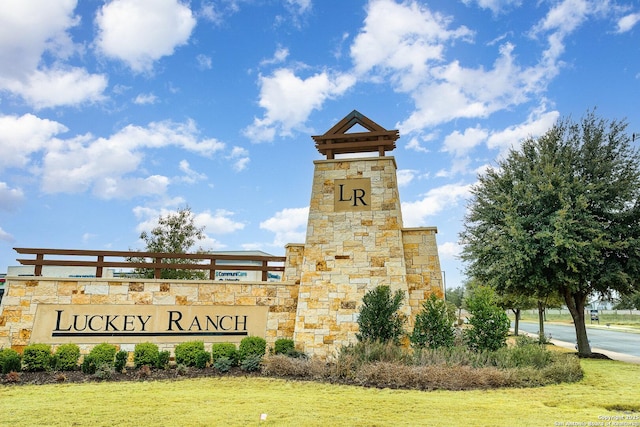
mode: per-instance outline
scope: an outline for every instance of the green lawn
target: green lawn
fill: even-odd
[[[523,389],[502,389],[483,391],[438,391],[428,392],[365,388],[262,378],[239,378],[235,377],[151,382],[66,384],[35,386],[0,386],[0,425],[5,426],[214,426],[218,425],[233,426],[410,426],[544,426],[597,423],[606,419],[640,423],[640,388],[637,384],[640,373],[640,366],[613,361],[583,360],[585,378],[578,383]],[[261,421],[261,414],[266,414],[266,420]]]

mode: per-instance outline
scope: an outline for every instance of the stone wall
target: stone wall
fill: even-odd
[[[298,294],[298,286],[290,283],[256,282],[172,281],[149,279],[78,279],[34,277],[30,278],[7,277],[6,288],[0,312],[0,347],[10,347],[20,351],[32,341],[34,322],[39,306],[58,305],[71,305],[81,310],[84,305],[88,309],[95,306],[108,307],[126,312],[128,307],[160,307],[178,310],[185,307],[226,307],[227,313],[233,306],[249,310],[253,307],[262,307],[267,312],[264,336],[269,344],[273,344],[277,338],[293,338]],[[193,338],[207,342],[222,341],[239,342],[240,337],[217,337],[213,338]],[[94,337],[92,344],[84,338],[81,347],[85,353],[94,345],[108,340]],[[175,345],[170,338],[158,343],[161,349],[172,349]],[[132,352],[133,347],[128,340],[124,347]],[[141,337],[140,341],[148,340]]]

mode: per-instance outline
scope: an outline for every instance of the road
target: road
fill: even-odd
[[[640,334],[614,330],[606,328],[606,326],[596,328],[587,325],[587,334],[592,348],[596,348],[630,355],[640,357]],[[545,335],[551,338],[572,343],[576,343],[576,337],[574,325],[570,325],[545,323]],[[519,325],[519,330],[537,334],[539,330],[537,323],[522,322],[522,320]]]

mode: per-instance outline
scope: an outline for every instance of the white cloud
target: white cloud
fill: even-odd
[[[419,171],[408,169],[401,169],[397,170],[397,182],[399,187],[406,186],[410,184],[413,180],[418,172]]]
[[[325,100],[334,98],[341,95],[355,83],[354,77],[346,74],[331,75],[326,72],[319,73],[305,79],[296,76],[291,69],[282,68],[277,70],[270,76],[260,76],[260,83],[261,87],[259,105],[266,110],[263,118],[255,118],[253,123],[244,129],[244,134],[254,142],[272,141],[276,134],[280,136],[291,136],[294,129],[305,130],[304,125],[312,111],[320,108]]]
[[[640,21],[640,13],[633,13],[623,17],[618,21],[617,26],[617,33],[623,33],[629,31]]]
[[[438,254],[441,261],[450,260],[457,260],[462,251],[462,247],[456,242],[444,242],[438,246]]]
[[[286,4],[293,8],[296,12],[298,14],[302,14],[306,13],[310,11],[312,7],[312,1],[310,0],[285,0]]]
[[[141,105],[152,104],[156,103],[158,98],[152,93],[146,94],[142,94],[142,93],[137,95],[133,102],[136,104]]]
[[[135,72],[146,72],[151,70],[155,61],[165,56],[172,55],[175,49],[180,46],[186,44],[196,24],[191,10],[184,4],[176,0],[113,0],[102,7],[96,17],[98,32],[96,44],[100,52],[109,57],[122,60]]]
[[[233,212],[222,209],[218,209],[213,214],[208,210],[195,214],[194,221],[197,227],[204,226],[206,234],[227,234],[244,229],[245,224],[234,220],[231,218],[234,214]]]
[[[466,184],[450,184],[432,189],[423,196],[423,198],[414,202],[408,202],[402,203],[402,210],[404,226],[409,227],[427,226],[426,219],[430,216],[436,215],[446,208],[449,209],[457,205],[459,202],[468,198],[470,194],[470,185]]]
[[[463,26],[453,30],[447,29],[451,19],[433,12],[413,0],[399,4],[390,0],[374,0],[369,3],[364,27],[356,37],[350,50],[356,73],[360,75],[375,72],[383,76],[389,75],[398,86],[398,91],[407,92],[414,90],[421,82],[430,65],[440,63],[443,59],[445,43],[452,40],[469,38],[473,33]]]
[[[224,144],[214,139],[200,139],[194,122],[176,123],[167,121],[150,123],[147,127],[130,125],[108,138],[95,138],[91,135],[86,135],[67,140],[57,140],[49,147],[44,159],[42,171],[42,187],[44,192],[49,193],[65,192],[70,193],[82,192],[91,189],[96,196],[107,199],[116,198],[128,198],[144,194],[163,194],[170,182],[168,178],[160,175],[138,176],[145,171],[141,167],[145,154],[144,149],[156,149],[173,146],[205,156],[210,156],[224,148]]]
[[[186,183],[191,184],[207,179],[206,174],[202,174],[195,171],[191,169],[189,162],[185,160],[181,160],[179,164],[179,168],[185,175],[179,178],[179,180]]]
[[[26,114],[21,116],[0,116],[0,154],[0,170],[11,167],[16,168],[21,168],[30,166],[31,160],[31,156],[36,153],[47,149],[55,135],[66,132],[68,129],[63,125],[54,121],[40,118],[31,114]]]
[[[198,213],[192,212],[195,227],[204,227],[204,238],[195,244],[207,250],[218,250],[222,249],[226,246],[209,235],[214,234],[229,234],[244,228],[245,224],[230,219],[235,213],[221,209],[215,211],[213,214],[208,210]],[[135,230],[140,233],[144,231],[148,232],[158,225],[158,219],[176,212],[176,210],[164,208],[157,209],[141,206],[136,206],[133,210],[134,215],[138,218],[139,222]],[[195,251],[195,247],[190,249]]]
[[[267,59],[260,62],[260,65],[263,66],[275,64],[284,62],[288,56],[289,54],[289,50],[285,48],[279,47],[278,48],[272,58]]]
[[[208,56],[203,54],[198,54],[196,58],[199,68],[203,70],[207,70],[212,68],[212,61],[211,57]]]
[[[23,98],[28,103],[36,108],[74,105],[102,100],[107,84],[106,76],[98,74],[90,74],[83,68],[72,67],[64,63],[68,58],[81,49],[72,42],[68,30],[78,24],[80,18],[73,15],[76,4],[76,0],[58,0],[44,1],[22,0],[5,0],[0,9],[0,90],[8,91]]]
[[[11,243],[15,241],[15,240],[12,235],[3,230],[1,226],[0,229],[0,241],[5,241]]]
[[[227,158],[234,161],[233,168],[237,173],[244,170],[247,168],[250,161],[249,155],[249,151],[242,147],[234,146],[230,154]]]
[[[11,211],[15,210],[24,200],[25,196],[23,191],[19,188],[11,188],[4,182],[0,182],[0,210]]]
[[[477,126],[474,128],[469,128],[465,129],[464,133],[461,133],[457,130],[446,136],[444,141],[443,148],[444,151],[452,153],[457,157],[464,155],[481,143],[488,137],[488,131]]]
[[[515,125],[509,127],[500,131],[492,132],[487,141],[488,149],[500,149],[500,155],[504,155],[510,148],[518,149],[522,141],[529,137],[535,138],[542,135],[556,123],[560,115],[558,111],[536,111],[529,115],[525,122]]]
[[[57,58],[66,57],[73,48],[67,30],[79,23],[79,18],[73,15],[77,0],[51,0],[45,1],[23,0],[4,0],[0,9],[0,77],[20,80],[24,75],[37,69],[42,55],[45,51],[53,55]]]
[[[309,207],[302,208],[288,208],[278,212],[272,217],[260,223],[260,228],[275,233],[273,245],[278,247],[282,247],[287,244],[292,243],[300,243],[305,241],[306,237],[306,226],[308,221]]]
[[[473,3],[477,3],[480,8],[487,9],[491,10],[495,15],[512,7],[518,6],[521,4],[521,0],[461,0],[467,6]]]

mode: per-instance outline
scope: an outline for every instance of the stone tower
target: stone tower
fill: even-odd
[[[395,159],[385,154],[395,148],[395,142],[399,137],[398,130],[387,130],[354,110],[322,136],[313,136],[320,153],[326,156],[326,160],[314,161],[315,167],[305,245],[288,245],[288,258],[299,261],[287,266],[285,277],[296,277],[300,280],[294,340],[307,354],[325,357],[334,355],[340,347],[356,341],[358,329],[357,318],[364,294],[380,285],[389,285],[392,291],[403,290],[407,298],[402,311],[409,317],[410,329],[424,299],[433,291],[442,296],[442,279],[435,237],[436,227],[403,229],[401,206],[397,183]],[[336,158],[335,155],[376,152],[378,157]],[[362,126],[367,132],[347,132],[356,125]]]

